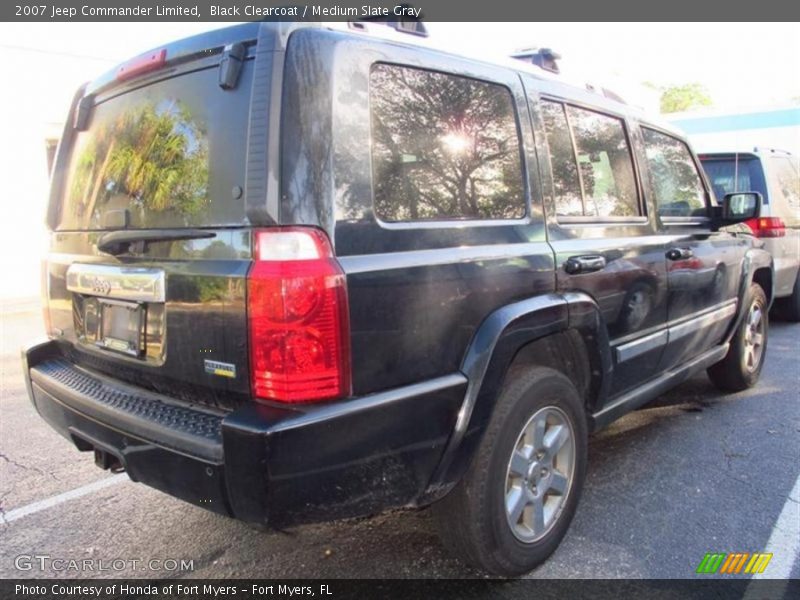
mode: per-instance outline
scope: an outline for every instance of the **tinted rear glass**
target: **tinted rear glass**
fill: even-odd
[[[94,107],[88,129],[77,134],[68,162],[57,230],[96,230],[117,227],[126,209],[130,228],[164,228],[231,225],[240,224],[244,217],[244,201],[231,192],[234,187],[244,188],[248,111],[253,63],[246,63],[237,87],[227,92],[218,86],[218,69],[214,67],[177,76],[102,101]]]
[[[740,156],[736,159],[732,156],[728,158],[701,158],[701,162],[717,199],[721,201],[726,194],[735,192],[754,191],[762,194],[764,203],[768,201],[765,179],[760,160],[752,156]]]

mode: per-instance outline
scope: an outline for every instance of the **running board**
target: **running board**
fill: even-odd
[[[722,360],[728,352],[729,343],[716,347],[679,367],[664,374],[625,394],[614,400],[608,406],[589,416],[589,427],[591,431],[597,431],[629,412],[647,403],[701,371]]]

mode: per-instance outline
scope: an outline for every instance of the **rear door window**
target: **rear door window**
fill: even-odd
[[[386,64],[375,64],[372,69],[370,79],[373,187],[375,213],[380,219],[389,222],[444,220],[472,220],[517,219],[524,217],[526,211],[520,139],[512,96],[505,86],[444,73]]]
[[[695,162],[687,145],[676,138],[649,128],[642,128],[646,155],[658,213],[661,217],[695,217],[708,215],[705,190]]]
[[[541,104],[550,153],[557,216],[566,217],[637,217],[642,215],[631,150],[623,120],[613,116],[553,101],[543,100]]]
[[[100,230],[109,228],[109,223],[119,224],[125,211],[129,228],[154,228],[231,225],[242,224],[244,217],[244,200],[232,198],[232,189],[244,186],[249,101],[252,63],[247,62],[236,89],[225,91],[218,86],[218,68],[209,68],[170,78],[105,99],[93,107],[88,129],[77,134],[66,165],[68,170],[59,213],[58,230]]]

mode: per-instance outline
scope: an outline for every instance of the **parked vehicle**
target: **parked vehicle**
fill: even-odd
[[[764,240],[765,247],[773,256],[775,275],[775,312],[790,321],[800,321],[800,172],[797,161],[789,152],[755,147],[743,152],[724,151],[704,153],[699,157],[717,198],[722,198],[725,194],[741,191],[754,191],[762,195],[761,217],[747,222],[754,235]]]
[[[85,86],[76,94],[57,155],[49,209],[50,250],[43,273],[48,338],[23,352],[31,399],[42,418],[100,465],[212,511],[271,527],[371,514],[393,507],[432,507],[445,542],[467,561],[493,574],[520,575],[546,559],[564,537],[579,500],[586,470],[587,435],[704,369],[722,390],[741,390],[755,384],[764,361],[773,288],[772,258],[740,222],[760,216],[757,194],[731,194],[716,207],[695,156],[681,135],[602,95],[574,87],[522,62],[482,63],[431,49],[404,36],[279,23],[249,23],[176,42],[138,58]]]

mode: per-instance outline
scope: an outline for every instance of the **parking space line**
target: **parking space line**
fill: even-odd
[[[111,476],[63,493],[27,505],[7,512],[0,517],[0,521],[9,523],[24,517],[56,506],[68,501],[75,499],[129,480],[128,476],[123,473]]]
[[[777,588],[770,588],[770,597],[783,597],[788,580],[791,575],[794,562],[800,558],[800,477],[799,475],[774,526],[766,547],[762,552],[767,554],[771,553],[772,557],[766,570],[762,573],[752,574],[752,580],[769,579],[784,580],[782,585]],[[763,589],[751,582],[741,600],[759,600],[764,597]]]
[[[753,575],[753,579],[774,578],[786,579],[790,577],[793,565],[800,552],[800,475],[796,481],[773,528],[764,553],[772,553],[773,556],[765,572]]]

